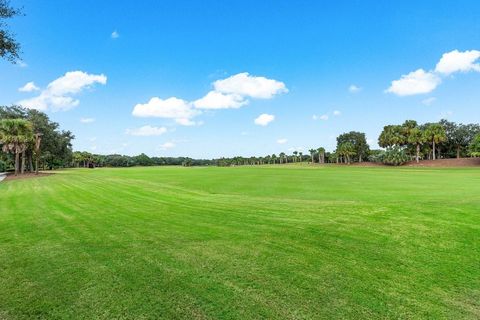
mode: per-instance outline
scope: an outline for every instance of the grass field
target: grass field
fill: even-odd
[[[218,319],[423,318],[478,319],[480,315],[480,168],[451,169],[321,167],[271,167],[201,168],[151,168],[72,170],[43,178],[2,182],[0,188],[0,319],[45,318],[133,318]]]

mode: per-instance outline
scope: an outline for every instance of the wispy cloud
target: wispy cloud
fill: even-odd
[[[348,87],[348,91],[351,93],[357,93],[361,91],[362,89],[362,88],[354,84],[353,84]]]
[[[148,125],[133,129],[128,129],[126,130],[126,134],[134,136],[159,136],[167,132],[167,128],[163,127],[155,127]]]
[[[87,124],[95,122],[95,119],[93,118],[81,118],[80,121],[82,123]]]

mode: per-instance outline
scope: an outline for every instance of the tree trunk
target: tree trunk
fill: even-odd
[[[419,158],[420,148],[420,144],[417,143],[416,148],[416,162],[419,163]]]
[[[20,154],[19,152],[15,152],[15,176],[17,176],[19,172],[19,164],[20,158],[19,160]]]
[[[31,172],[31,174],[34,170],[33,163],[33,159],[32,159],[33,157],[31,152],[30,152],[28,157],[29,163],[29,172]]]
[[[460,147],[458,144],[456,151],[456,156],[458,160],[460,157]]]
[[[20,171],[22,175],[24,174],[25,170],[25,151],[26,150],[22,151],[21,158],[21,167]]]
[[[432,140],[432,144],[433,148],[432,153],[433,151],[432,156],[433,158],[431,159],[436,160],[435,147],[435,140]]]

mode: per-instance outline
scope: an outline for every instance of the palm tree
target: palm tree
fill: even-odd
[[[304,161],[303,160],[303,154],[304,153],[300,152],[299,153],[300,162]]]
[[[319,163],[322,163],[322,165],[325,161],[325,149],[323,147],[319,147],[317,150],[319,155]]]
[[[432,152],[433,160],[436,160],[436,145],[439,143],[446,141],[447,137],[446,134],[445,129],[441,124],[435,123],[429,123],[431,124],[427,124],[424,132],[426,140],[432,142]]]
[[[338,146],[337,153],[342,156],[344,157],[345,163],[350,163],[350,157],[355,155],[355,150],[353,144],[349,142],[345,142]]]
[[[24,157],[23,155],[22,166],[20,169],[20,154],[24,154],[25,151],[28,145],[33,139],[33,132],[32,125],[29,121],[22,119],[4,119],[0,121],[0,143],[3,144],[2,150],[5,152],[15,153],[15,175],[18,175],[19,171],[24,172],[25,155]]]
[[[294,162],[297,162],[297,159],[298,151],[294,151],[293,153],[294,157]]]
[[[276,154],[272,154],[271,158],[273,162],[274,165],[276,162],[277,157]]]
[[[410,129],[407,136],[408,142],[409,143],[414,144],[416,147],[416,160],[417,164],[419,162],[420,154],[420,148],[422,144],[426,142],[426,138],[424,133],[423,130],[418,127],[416,127]]]
[[[314,149],[310,149],[309,151],[311,155],[311,161],[313,165],[314,163],[314,157],[316,150]]]
[[[283,152],[282,151],[279,155],[279,160],[281,165],[283,162],[284,157],[285,159],[286,154]]]

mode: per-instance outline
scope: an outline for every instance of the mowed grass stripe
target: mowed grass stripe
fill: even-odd
[[[246,168],[151,168],[75,170],[36,180],[12,181],[1,184],[0,235],[0,285],[5,289],[0,294],[0,310],[10,318],[34,317],[47,318],[228,318],[247,319],[270,318],[381,318],[448,317],[476,318],[479,314],[479,262],[478,172],[471,169],[439,170],[409,169],[254,167]],[[434,187],[444,182],[443,189]]]

